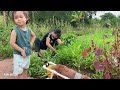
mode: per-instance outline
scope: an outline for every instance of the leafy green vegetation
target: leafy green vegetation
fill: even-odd
[[[108,78],[119,78],[119,69],[113,64],[112,65],[113,70],[111,72],[109,68],[105,63],[107,69],[103,71],[96,70],[96,66],[97,67],[99,63],[103,63],[106,59],[107,58],[113,62],[111,63],[114,63],[115,59],[119,61],[119,57],[116,56],[119,55],[119,39],[117,43],[117,38],[119,38],[119,36],[113,35],[114,32],[118,32],[119,30],[118,26],[119,19],[117,22],[117,16],[116,18],[111,16],[110,18],[106,19],[107,18],[102,18],[102,20],[93,19],[89,19],[89,14],[85,12],[72,12],[74,13],[67,12],[65,15],[61,16],[63,12],[57,12],[55,17],[54,17],[51,12],[50,17],[46,16],[43,19],[40,15],[40,17],[38,17],[40,13],[47,15],[47,11],[44,13],[40,12],[34,12],[35,16],[35,19],[32,18],[33,21],[27,25],[31,28],[38,38],[42,39],[42,38],[45,34],[46,33],[53,30],[54,28],[58,28],[58,27],[62,30],[62,34],[61,39],[65,42],[63,45],[59,45],[55,47],[57,50],[57,54],[53,54],[49,48],[46,53],[41,56],[43,57],[37,57],[37,54],[33,51],[32,55],[31,56],[31,61],[29,69],[29,75],[35,77],[42,78],[46,78],[47,76],[47,72],[42,67],[44,63],[44,60],[51,61],[57,64],[63,64],[69,67],[74,69],[79,72],[81,71],[85,71],[89,73],[88,75],[92,78],[99,79]],[[15,26],[12,21],[7,21],[7,28],[5,28],[2,22],[2,17],[0,17],[0,58],[5,58],[12,57],[13,55],[13,50],[9,42],[11,31]],[[108,21],[108,19],[115,22],[113,22],[113,27],[112,27],[107,28],[102,25]],[[88,21],[92,23],[90,24],[82,23],[79,19],[84,16],[85,14],[85,20],[88,19]],[[66,15],[70,16],[65,20],[60,18],[60,17],[65,19]],[[75,22],[77,26],[75,27],[71,21]],[[39,21],[41,17],[43,22]],[[117,49],[113,48],[113,46],[118,48]],[[110,52],[114,56],[109,56],[111,55]],[[112,28],[115,27],[116,25],[116,29]],[[103,16],[101,17],[105,17],[107,16]],[[105,53],[107,53],[107,57],[106,55]],[[31,14],[33,13],[32,11]],[[94,49],[93,47],[94,44]],[[102,49],[102,54],[101,52]],[[98,60],[100,59],[101,61]],[[119,63],[118,61],[117,64]]]

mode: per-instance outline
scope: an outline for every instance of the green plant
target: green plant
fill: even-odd
[[[30,66],[28,71],[30,76],[35,77],[44,78],[48,75],[46,75],[46,70],[44,70],[42,66],[44,65],[42,64],[44,64],[42,60],[34,54],[33,53],[30,59]]]
[[[91,78],[98,79],[104,79],[104,72],[102,71],[98,71],[90,77],[93,77]]]
[[[61,38],[63,41],[64,39],[64,45],[68,45],[69,44],[76,39],[77,35],[76,37],[76,33],[75,35],[72,31],[71,33],[64,34]]]

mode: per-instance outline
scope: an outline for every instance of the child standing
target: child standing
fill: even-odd
[[[28,77],[27,69],[29,68],[30,61],[30,57],[32,50],[31,48],[34,42],[36,37],[33,31],[27,28],[26,25],[27,24],[29,20],[29,16],[27,11],[13,11],[12,16],[13,14],[13,20],[16,25],[16,28],[12,30],[10,39],[10,43],[14,50],[13,61],[13,74],[17,76],[17,78],[22,79],[20,78],[24,78],[22,77],[26,78]]]

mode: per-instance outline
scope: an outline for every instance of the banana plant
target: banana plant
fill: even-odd
[[[76,22],[78,26],[78,29],[80,29],[80,24],[83,23],[84,25],[84,19],[86,12],[84,11],[74,11],[72,15],[72,19],[71,22]],[[81,21],[82,21],[82,22],[81,23]]]

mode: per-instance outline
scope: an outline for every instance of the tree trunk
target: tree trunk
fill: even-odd
[[[34,15],[34,11],[31,11],[32,17],[32,23],[31,21],[33,28],[35,28],[34,23],[35,19]]]
[[[32,24],[33,24],[35,19],[34,16],[34,11],[32,11]]]
[[[3,19],[5,30],[7,26],[6,23],[6,11],[3,11]]]

